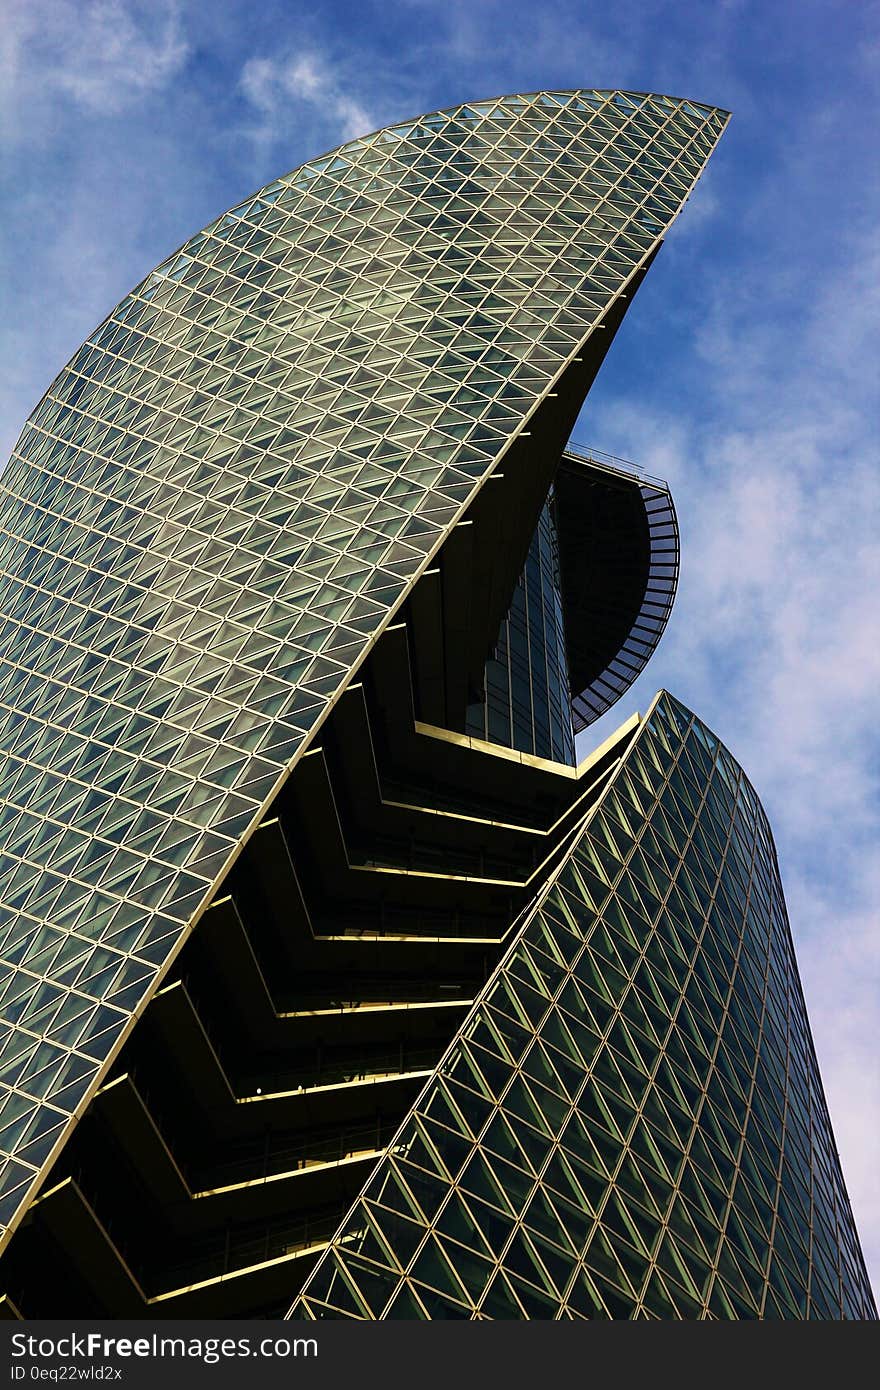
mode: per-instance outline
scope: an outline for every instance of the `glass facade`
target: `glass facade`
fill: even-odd
[[[558,541],[552,499],[543,508],[507,617],[503,621],[495,648],[486,665],[484,700],[468,707],[467,733],[541,757],[574,765],[575,752],[559,565]]]
[[[525,916],[513,944],[292,1309],[294,1318],[874,1318],[876,1314],[844,1187],[808,1028],[769,826],[751,784],[715,736],[677,701],[661,693],[563,865]]]

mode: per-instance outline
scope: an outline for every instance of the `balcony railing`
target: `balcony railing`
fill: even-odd
[[[644,482],[668,492],[668,483],[663,479],[647,473],[643,465],[590,446],[569,441],[565,448],[564,452],[575,457],[584,462],[594,464],[604,470]]]

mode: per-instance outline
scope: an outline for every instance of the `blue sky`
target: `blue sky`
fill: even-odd
[[[346,138],[430,108],[511,91],[581,86],[646,88],[722,105],[735,117],[621,330],[578,425],[575,439],[638,461],[673,484],[682,529],[683,567],[678,603],[662,646],[633,691],[600,725],[600,735],[665,685],[719,732],[755,782],[774,826],[813,1030],[845,1172],[875,1287],[880,1286],[880,960],[877,751],[880,471],[877,466],[880,174],[876,152],[880,97],[880,8],[869,0],[537,0],[362,0],[358,4],[263,0],[6,0],[0,52],[0,98],[4,128],[2,250],[6,325],[0,355],[0,452],[6,457],[26,416],[70,354],[132,285],[199,227],[267,181]]]

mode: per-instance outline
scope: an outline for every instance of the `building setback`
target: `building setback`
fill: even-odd
[[[669,617],[678,571],[678,527],[666,484],[568,445],[575,418],[638,286],[727,123],[726,112],[666,96],[582,90],[510,96],[429,114],[344,145],[271,184],[203,230],[135,289],[77,352],[30,417],[0,484],[0,1152],[0,1312],[12,1317],[875,1318],[816,1065],[768,825],[752,786],[713,733],[665,691],[579,764],[574,735],[612,705],[644,667]]]

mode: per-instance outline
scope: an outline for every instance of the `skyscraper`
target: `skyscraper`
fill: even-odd
[[[566,446],[578,411],[637,287],[726,124],[725,112],[664,96],[578,91],[513,96],[434,113],[349,143],[270,185],[199,233],[132,292],[76,353],[29,419],[1,485],[0,874],[4,1040],[0,1051],[4,1310],[10,1315],[390,1317],[871,1317],[874,1311],[817,1074],[767,822],[748,781],[712,733],[665,693],[578,765],[573,737],[627,689],[656,646],[672,604],[679,560],[674,508],[665,484]]]

